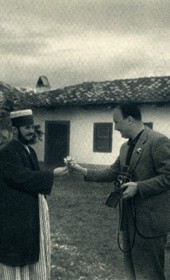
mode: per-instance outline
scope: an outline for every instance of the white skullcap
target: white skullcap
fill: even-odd
[[[12,123],[13,126],[20,127],[28,125],[33,125],[34,123],[32,110],[30,109],[26,109],[24,110],[14,111],[10,113],[10,116]]]

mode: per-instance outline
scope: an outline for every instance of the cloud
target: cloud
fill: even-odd
[[[1,4],[0,31],[1,36],[0,49],[1,60],[0,79],[6,81],[11,84],[22,85],[34,85],[39,75],[46,74],[53,85],[59,87],[90,80],[100,80],[138,76],[168,74],[170,66],[170,55],[169,55],[170,43],[169,34],[170,22],[169,12],[170,8],[170,4],[169,0],[148,0],[144,1],[140,0],[92,0],[49,0],[39,1],[17,0],[8,2],[3,0]]]
[[[79,30],[90,31],[112,31],[118,33],[145,33],[151,30],[158,28],[164,29],[164,26],[170,27],[170,20],[169,16],[170,4],[169,0],[164,0],[163,2],[160,0],[148,0],[144,1],[140,0],[124,0],[120,1],[116,0],[68,0],[32,1],[30,4],[30,1],[14,0],[16,1],[10,1],[10,5],[5,0],[1,6],[1,12],[5,17],[5,23],[9,23],[12,27],[16,23],[18,24],[18,28],[23,29],[26,33],[30,32],[31,35],[35,29],[42,30],[41,35],[49,36],[54,34],[58,35],[63,34],[68,35],[71,27],[72,32],[75,29],[77,33]],[[4,17],[0,19],[4,22]]]

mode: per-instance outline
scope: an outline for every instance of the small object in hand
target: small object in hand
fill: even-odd
[[[75,165],[75,162],[74,158],[70,157],[72,156],[66,156],[68,157],[64,158],[64,162],[66,165],[67,166],[71,168],[72,167]]]

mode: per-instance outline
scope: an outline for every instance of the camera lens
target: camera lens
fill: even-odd
[[[119,180],[118,180],[114,182],[114,184],[117,188],[120,187],[121,184]]]

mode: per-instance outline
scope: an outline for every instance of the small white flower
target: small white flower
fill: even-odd
[[[75,164],[74,158],[70,157],[72,156],[66,156],[68,157],[64,158],[64,163],[69,167],[73,167]]]

